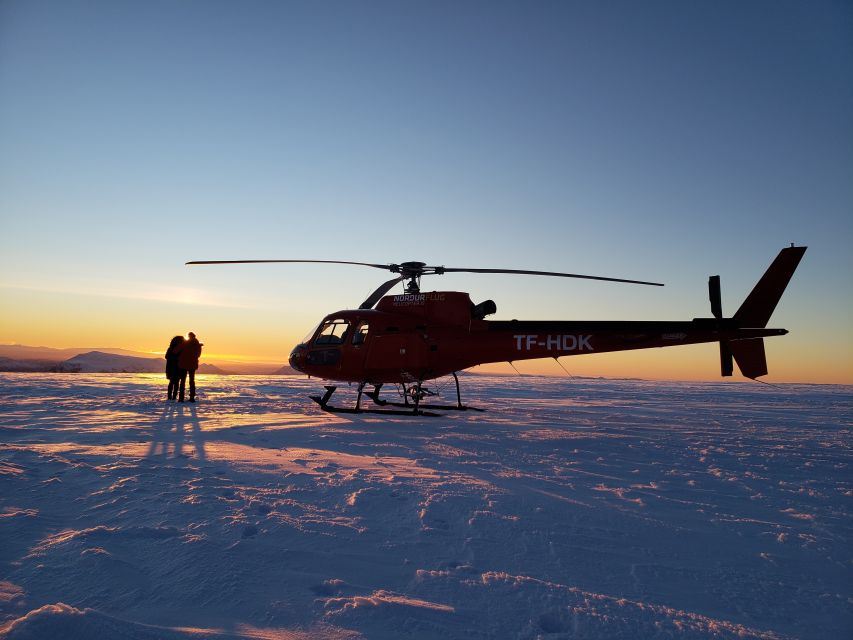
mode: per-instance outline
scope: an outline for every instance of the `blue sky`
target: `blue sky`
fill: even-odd
[[[161,334],[163,315],[197,327],[216,326],[216,335],[269,334],[271,352],[282,353],[324,312],[357,304],[385,277],[377,271],[328,267],[282,267],[205,270],[182,267],[186,259],[307,258],[396,262],[412,259],[451,266],[535,268],[664,281],[665,290],[496,276],[445,276],[431,285],[497,299],[500,318],[680,318],[708,315],[706,276],[721,273],[725,310],[732,313],[779,248],[793,242],[811,247],[772,323],[793,330],[778,349],[852,371],[853,342],[846,334],[853,318],[853,211],[853,7],[845,2],[542,2],[538,3],[32,2],[8,0],[0,5],[0,295],[16,314],[0,323],[0,341],[15,341],[48,310],[104,331],[128,318],[158,317],[118,346],[143,348]]]

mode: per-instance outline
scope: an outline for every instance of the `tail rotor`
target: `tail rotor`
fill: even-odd
[[[709,296],[712,314],[717,321],[723,321],[723,316],[721,298],[720,275],[709,276]],[[720,340],[719,345],[720,350],[721,372],[721,376],[725,377],[729,377],[733,375],[733,358],[730,341],[726,340]]]
[[[731,339],[724,338],[720,340],[721,375],[727,377],[733,375],[733,363],[737,363],[739,369],[746,378],[755,379],[768,373],[763,338],[759,337],[739,338],[736,332],[742,329],[765,329],[769,320],[807,247],[790,246],[781,250],[773,262],[738,309],[732,318],[724,318],[722,310],[720,278],[717,274],[709,278],[709,296],[712,314],[717,322],[717,329],[722,335],[731,334]],[[780,336],[788,332],[784,330],[778,330]],[[728,331],[727,326],[734,332]]]

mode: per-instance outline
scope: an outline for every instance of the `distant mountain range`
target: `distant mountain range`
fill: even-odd
[[[165,371],[165,361],[163,357],[152,356],[151,354],[111,348],[70,348],[58,349],[47,347],[34,347],[23,345],[0,345],[0,371],[24,372],[139,373],[160,373]],[[199,373],[226,375],[293,375],[299,373],[286,365],[279,367],[263,363],[240,362],[223,360],[215,360],[200,363]]]
[[[58,366],[58,372],[85,373],[156,373],[165,372],[165,359],[129,356],[106,353],[98,351],[93,351],[77,355],[62,362]],[[199,367],[199,373],[205,373],[225,375],[229,373],[213,365],[202,363]]]

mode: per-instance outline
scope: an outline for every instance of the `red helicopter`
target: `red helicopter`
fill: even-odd
[[[390,271],[399,275],[381,285],[357,309],[337,311],[326,316],[292,351],[288,361],[295,370],[321,379],[359,384],[355,407],[336,407],[328,403],[337,387],[328,384],[324,396],[310,396],[324,411],[354,413],[362,412],[425,415],[437,415],[430,410],[479,410],[462,403],[457,372],[480,364],[703,343],[720,342],[721,376],[732,376],[734,359],[744,377],[755,379],[767,373],[763,338],[787,334],[787,330],[765,327],[807,247],[784,247],[732,318],[723,317],[719,275],[708,278],[712,317],[681,321],[501,321],[484,319],[497,311],[492,299],[474,305],[467,293],[451,291],[420,292],[421,276],[454,273],[497,273],[576,278],[656,286],[661,283],[565,273],[507,269],[482,269],[429,266],[421,262],[382,264],[327,260],[238,260],[190,261],[188,265],[216,264],[315,263],[358,265]],[[455,405],[420,404],[425,397],[436,394],[423,385],[425,381],[452,375],[457,388]],[[387,383],[401,385],[403,402],[391,402],[380,398],[380,388]],[[363,394],[376,405],[398,408],[370,409],[361,407]],[[406,282],[405,294],[386,295],[396,284]]]

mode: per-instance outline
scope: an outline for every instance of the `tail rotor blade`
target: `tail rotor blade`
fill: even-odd
[[[720,348],[721,372],[721,376],[725,377],[729,377],[733,375],[733,357],[730,342],[727,340],[721,340],[719,344]]]
[[[723,318],[721,302],[721,289],[720,278],[719,274],[714,276],[710,276],[708,284],[709,288],[709,296],[712,314],[717,320],[721,320]]]

